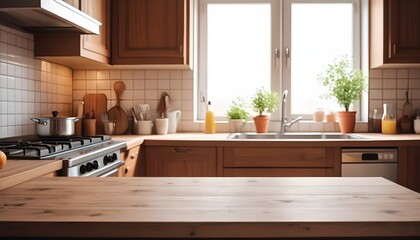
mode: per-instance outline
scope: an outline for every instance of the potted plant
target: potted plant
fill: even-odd
[[[356,111],[349,111],[350,104],[361,98],[362,93],[366,86],[365,78],[362,71],[359,69],[351,69],[348,57],[344,56],[338,59],[337,59],[331,64],[329,64],[325,73],[318,76],[319,79],[323,85],[327,87],[328,91],[325,95],[325,97],[335,99],[339,105],[343,107],[346,111],[336,112],[341,132],[346,133],[354,132]]]
[[[254,111],[259,114],[253,118],[256,128],[257,133],[265,133],[268,131],[268,127],[270,116],[264,113],[270,113],[276,110],[278,106],[279,102],[279,96],[277,92],[273,91],[266,90],[263,88],[259,88],[251,99],[251,106]]]
[[[246,105],[245,104],[241,98],[239,98],[235,101],[232,101],[232,103],[229,108],[228,107],[227,113],[229,128],[230,132],[234,133],[237,132],[241,132],[242,128],[245,124],[248,117],[248,113],[246,109]]]

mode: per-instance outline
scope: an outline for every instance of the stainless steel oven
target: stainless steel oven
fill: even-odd
[[[397,148],[345,148],[341,150],[342,174],[343,177],[383,177],[390,180],[394,182],[398,181],[397,171],[398,157],[398,152]]]
[[[125,163],[120,158],[120,153],[121,149],[127,147],[124,142],[113,141],[109,135],[99,135],[86,137],[79,136],[61,137],[45,137],[31,136],[17,137],[5,139],[0,139],[0,149],[4,151],[10,160],[17,159],[28,159],[41,160],[45,159],[52,160],[63,160],[63,167],[59,172],[59,176],[92,177],[106,177],[117,176],[119,167]]]

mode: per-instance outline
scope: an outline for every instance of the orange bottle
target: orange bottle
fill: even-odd
[[[211,104],[210,100],[208,103],[206,115],[205,122],[205,133],[208,134],[212,134],[216,132],[215,116],[213,110],[212,112]]]

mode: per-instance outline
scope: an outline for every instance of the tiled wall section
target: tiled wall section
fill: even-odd
[[[161,93],[164,91],[168,92],[171,97],[171,104],[174,109],[180,109],[182,112],[181,122],[178,126],[178,131],[186,132],[203,131],[203,123],[194,122],[194,89],[193,72],[188,70],[78,70],[73,72],[74,79],[73,84],[73,97],[75,104],[83,99],[86,93],[105,93],[108,99],[108,108],[112,107],[116,102],[116,98],[113,90],[113,83],[118,80],[123,80],[128,88],[123,93],[121,105],[127,110],[140,103],[146,103],[150,104],[152,109],[156,109]],[[408,83],[409,89],[409,99],[414,109],[418,109],[420,115],[420,69],[376,69],[370,71],[369,117],[372,113],[374,108],[379,108],[382,114],[382,103],[393,103],[397,105],[398,115],[399,117],[402,111],[402,107],[405,102],[405,93]],[[335,132],[340,131],[338,123],[329,123],[299,122],[291,127],[288,131],[311,131],[316,132],[320,131]],[[355,132],[367,132],[367,123],[357,123]],[[226,123],[217,123],[217,132],[228,132],[228,127]],[[278,122],[272,122],[268,131],[278,131],[280,127]],[[246,125],[244,131],[256,131],[252,121]]]
[[[406,101],[406,92],[408,89],[408,97],[414,111],[420,116],[420,69],[383,69],[375,70],[370,71],[370,86],[369,103],[370,115],[372,114],[374,108],[378,108],[382,114],[383,104],[386,103],[391,103],[397,106],[397,117],[398,119],[402,117],[403,106]]]
[[[31,134],[35,134],[35,123],[29,119],[33,117],[46,116],[50,116],[53,110],[57,110],[63,115],[67,115],[71,114],[72,100],[72,70],[66,67],[38,60],[33,57],[33,35],[6,27],[0,25],[0,138]]]
[[[202,124],[194,123],[193,111],[194,107],[193,86],[193,72],[190,70],[96,70],[75,70],[73,73],[73,93],[74,105],[83,100],[86,93],[103,93],[107,96],[108,102],[108,109],[116,104],[116,97],[113,86],[116,81],[120,80],[124,81],[126,88],[121,97],[121,106],[128,111],[136,105],[145,103],[149,104],[152,110],[156,109],[162,92],[167,92],[170,97],[170,105],[172,109],[182,110],[181,119],[178,125],[178,131],[199,131]]]

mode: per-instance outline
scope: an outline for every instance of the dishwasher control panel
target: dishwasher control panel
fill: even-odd
[[[342,152],[341,157],[342,155],[342,162],[394,162],[398,162],[398,153],[397,148],[371,148],[367,149],[361,148],[356,149],[350,148],[345,148],[340,152]]]

